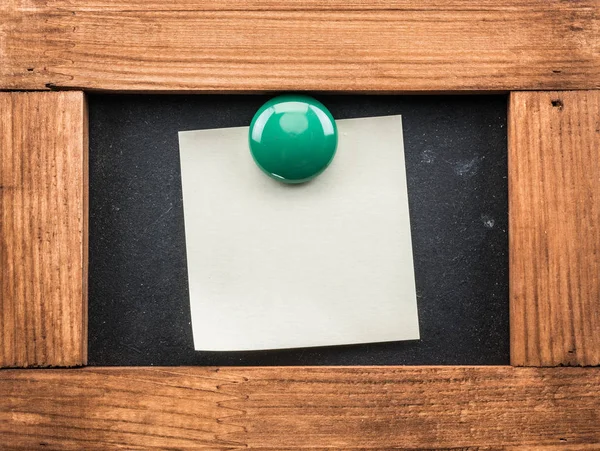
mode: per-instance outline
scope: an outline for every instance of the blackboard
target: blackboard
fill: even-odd
[[[507,96],[419,96],[315,95],[338,119],[402,113],[403,118],[409,198],[421,334],[419,341],[273,351],[224,353],[194,351],[191,333],[177,131],[248,125],[255,111],[270,97],[243,95],[117,95],[95,94],[89,96],[90,128],[90,237],[89,300],[89,365],[266,365],[509,364],[508,296]]]

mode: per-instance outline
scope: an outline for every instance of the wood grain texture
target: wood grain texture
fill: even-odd
[[[512,93],[510,101],[509,122],[509,173],[511,360],[512,365],[552,366],[557,365],[600,365],[600,91]]]
[[[87,182],[87,136],[85,100],[82,92],[40,93],[0,93],[0,367],[55,366],[71,366],[85,364],[87,356]]]
[[[0,435],[5,450],[97,450],[128,449],[229,450],[249,448],[254,450],[461,449],[591,449],[600,445],[600,369],[556,368],[548,369],[501,367],[240,368],[181,368],[90,368],[71,370],[5,370],[0,373]]]
[[[283,2],[271,0],[186,0],[167,5],[156,0],[4,0],[0,19],[0,89],[41,89],[64,88],[121,91],[236,91],[299,90],[379,92],[467,91],[500,91],[530,89],[587,89],[600,87],[600,3],[596,0],[565,1],[561,0],[292,0]]]

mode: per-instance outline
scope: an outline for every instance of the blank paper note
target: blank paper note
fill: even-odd
[[[289,348],[418,339],[419,333],[412,253],[401,116],[387,116],[355,119],[338,120],[339,140],[337,153],[330,167],[313,181],[299,185],[285,185],[269,178],[254,164],[248,146],[248,127],[179,132],[189,286],[194,341],[196,350],[226,351]]]

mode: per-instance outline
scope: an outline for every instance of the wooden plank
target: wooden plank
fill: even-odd
[[[565,1],[561,0],[294,0],[283,2],[271,0],[185,0],[165,8],[164,2],[136,0],[57,0],[51,1],[5,0],[0,25],[0,89],[39,89],[62,88],[121,91],[236,91],[299,90],[384,92],[465,91],[501,91],[527,89],[587,89],[600,87],[600,3],[596,0]]]
[[[84,94],[80,92],[40,93],[0,93],[0,367],[55,366],[69,366],[85,364],[87,356],[87,256],[87,147],[87,132]]]
[[[131,449],[228,450],[248,448],[256,450],[373,449],[480,449],[531,449],[535,446],[549,450],[562,445],[574,450],[600,443],[600,369],[484,367],[224,368],[139,368],[89,368],[73,370],[7,370],[0,372],[0,432],[4,449],[89,450]]]
[[[510,100],[509,125],[509,172],[511,363],[517,365],[550,366],[555,365],[600,365],[600,91],[577,92],[513,93]]]

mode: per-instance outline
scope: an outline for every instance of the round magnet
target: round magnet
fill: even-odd
[[[338,141],[338,134],[334,118],[326,107],[314,98],[301,95],[284,95],[269,100],[258,110],[251,122],[249,133],[249,144],[252,157],[261,170],[271,177],[285,183],[302,183],[312,179],[323,172],[331,162],[335,154]]]

